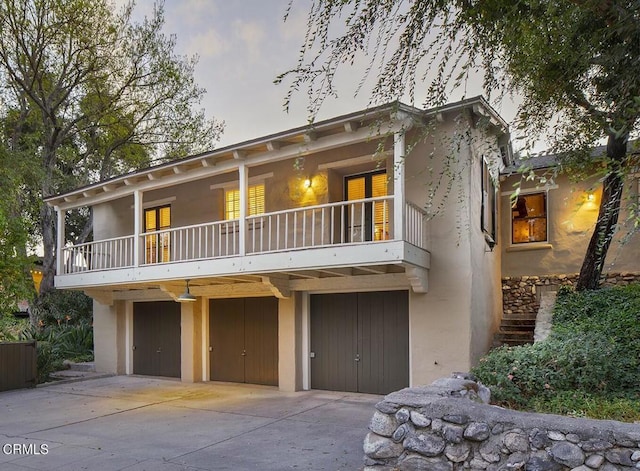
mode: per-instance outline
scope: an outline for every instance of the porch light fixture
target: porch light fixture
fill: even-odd
[[[196,301],[196,297],[190,293],[189,286],[189,280],[186,280],[186,287],[185,292],[180,295],[177,299],[180,302],[194,302]]]
[[[312,183],[310,178],[306,178],[303,183],[303,185],[305,189],[309,189],[310,188]]]
[[[587,201],[590,202],[594,202],[595,200],[595,194],[592,192],[587,192]]]

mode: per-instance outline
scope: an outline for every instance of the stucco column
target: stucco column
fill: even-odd
[[[302,332],[302,321],[300,295],[292,291],[290,298],[279,299],[278,308],[278,340],[279,348],[278,369],[279,389],[282,391],[297,391],[302,389],[302,360],[301,356]]]
[[[181,303],[181,382],[197,382],[202,381],[202,305],[203,299],[199,297],[196,302],[187,302]]]
[[[112,305],[104,305],[95,300],[93,302],[93,318],[94,332],[99,332],[99,335],[94,335],[94,349],[95,365],[96,371],[101,373],[122,374],[126,374],[126,350],[127,346],[126,337],[126,307],[124,301],[114,301]]]

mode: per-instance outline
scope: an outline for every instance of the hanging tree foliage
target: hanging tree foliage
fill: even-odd
[[[599,215],[582,265],[577,289],[592,289],[598,286],[608,249],[617,228],[625,177],[640,164],[637,152],[631,152],[629,141],[638,130],[640,114],[640,2],[611,0],[344,0],[314,0],[309,11],[307,29],[297,66],[278,77],[277,82],[291,80],[285,107],[299,89],[306,89],[309,99],[309,111],[313,119],[327,97],[336,96],[335,82],[337,73],[360,56],[369,57],[369,65],[358,89],[359,93],[370,76],[373,80],[370,103],[375,104],[408,97],[412,103],[418,86],[426,94],[425,106],[438,106],[447,102],[449,91],[462,87],[480,73],[485,93],[498,99],[512,92],[522,97],[515,124],[528,133],[529,144],[545,133],[551,136],[550,151],[559,156],[558,171],[599,176],[603,186]],[[595,166],[591,149],[600,140],[607,140],[606,151]],[[637,206],[634,227],[638,228]]]

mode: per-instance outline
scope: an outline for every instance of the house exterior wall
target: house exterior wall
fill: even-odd
[[[548,243],[528,243],[516,245],[511,243],[511,208],[510,193],[520,177],[516,175],[504,178],[501,185],[502,193],[500,198],[501,210],[501,239],[506,242],[500,245],[502,254],[502,277],[557,275],[567,275],[579,273],[598,213],[601,195],[599,185],[594,181],[572,182],[564,175],[556,179],[555,184],[548,189]],[[623,243],[628,233],[628,228],[624,224],[629,214],[628,205],[633,200],[637,201],[637,181],[630,179],[626,182],[623,197],[623,206],[619,219],[621,226],[610,246],[603,272],[637,272],[640,255],[640,235],[636,233]],[[522,182],[522,192],[542,190],[530,182]],[[594,193],[595,201],[587,201],[587,194],[593,188],[599,188]]]
[[[93,308],[94,345],[95,367],[97,372],[117,374],[126,374],[126,369],[125,349],[126,347],[126,303],[123,301],[118,301],[110,306],[104,305],[94,300]]]
[[[501,315],[500,264],[501,250],[489,250],[480,223],[482,202],[481,171],[482,155],[499,161],[496,136],[484,136],[475,126],[470,114],[460,120],[447,115],[444,120],[438,120],[429,139],[412,130],[406,138],[407,148],[413,148],[405,160],[405,199],[421,208],[435,208],[442,205],[442,211],[425,223],[427,247],[431,254],[427,293],[414,292],[408,278],[402,286],[384,287],[381,282],[363,287],[357,276],[340,278],[340,285],[330,289],[291,292],[291,297],[279,300],[278,313],[279,388],[288,391],[302,389],[304,377],[309,371],[305,340],[308,336],[308,304],[309,294],[321,292],[354,292],[371,290],[400,289],[409,291],[409,348],[411,385],[426,384],[453,371],[468,370],[490,346],[491,336]],[[393,143],[390,137],[385,143],[387,151],[377,160],[373,158],[380,141],[369,141],[248,168],[249,186],[257,178],[265,177],[265,212],[343,201],[345,176],[385,168],[388,175],[388,194],[393,194]],[[143,205],[171,204],[172,228],[224,219],[224,190],[238,185],[238,171],[227,173],[143,193]],[[207,380],[209,373],[208,312],[206,298],[199,311],[193,304],[182,306],[182,378],[186,381]],[[128,336],[109,332],[128,328],[125,320],[114,313],[116,308],[99,305],[97,331],[105,330],[108,334],[96,347],[96,357],[102,356],[103,371],[124,372],[123,362],[128,348],[121,339],[114,355],[112,341]],[[134,215],[132,197],[94,206],[94,223],[96,238],[133,235]],[[457,176],[454,187],[446,191],[446,183],[439,187],[430,206],[430,180],[449,172]],[[463,129],[471,129],[470,141],[454,142],[449,138]],[[312,187],[305,191],[301,184],[307,177],[312,180]],[[498,248],[505,239],[500,236]],[[453,151],[456,159],[449,159]]]
[[[133,234],[134,230],[134,202],[133,197],[129,196],[106,203],[99,204],[92,207],[93,213],[93,224],[94,240],[100,240],[129,235]]]
[[[426,384],[452,371],[467,371],[491,345],[491,335],[501,316],[500,267],[500,251],[489,251],[480,225],[481,197],[481,159],[483,154],[494,161],[498,156],[495,137],[481,135],[479,130],[474,133],[473,144],[465,143],[456,148],[457,157],[451,161],[450,148],[451,142],[438,136],[451,136],[460,124],[448,122],[439,124],[433,138],[417,145],[406,159],[406,189],[407,199],[427,208],[429,187],[427,178],[430,173],[436,177],[450,165],[454,174],[458,175],[457,181],[448,193],[441,188],[436,192],[433,208],[442,203],[444,210],[429,221],[429,249],[431,253],[431,267],[429,271],[429,288],[426,294],[410,293],[410,317],[411,385]]]

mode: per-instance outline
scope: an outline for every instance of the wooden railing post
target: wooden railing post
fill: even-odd
[[[57,213],[57,232],[56,255],[56,274],[60,275],[64,274],[63,270],[64,266],[64,257],[63,248],[65,245],[65,221],[66,211],[57,207],[55,209]]]
[[[134,230],[133,253],[133,266],[138,267],[140,263],[141,228],[142,216],[142,192],[138,190],[134,192]]]
[[[405,133],[401,131],[394,134],[393,176],[394,180],[394,209],[393,213],[394,225],[393,239],[397,240],[404,240],[405,210]]]

